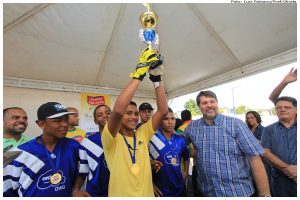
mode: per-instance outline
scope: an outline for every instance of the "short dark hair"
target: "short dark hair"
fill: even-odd
[[[8,110],[16,109],[21,110],[25,111],[24,112],[26,111],[22,108],[18,107],[11,107],[3,109],[3,119]]]
[[[106,107],[111,111],[110,107],[104,104],[100,104],[102,105],[99,105],[95,108],[93,114],[95,120],[96,118],[96,110],[101,107]]]
[[[133,105],[137,107],[137,105],[134,101],[130,101],[129,105]]]
[[[68,110],[68,111],[72,109],[75,110],[79,111],[78,110],[78,109],[74,107],[67,107],[66,110]]]
[[[183,110],[181,113],[181,118],[183,122],[187,121],[192,119],[192,115],[190,111],[188,110]]]
[[[174,119],[176,120],[175,127],[176,128],[174,128],[176,132],[177,130],[183,123],[183,121],[179,118]]]
[[[256,119],[259,125],[260,123],[261,125],[262,120],[260,114],[258,112],[254,111],[248,111],[246,114],[246,116],[251,113],[252,114],[253,114]],[[247,119],[246,118],[246,123],[248,126],[249,128],[250,126],[248,123]]]
[[[279,101],[287,101],[291,103],[292,103],[293,106],[297,108],[297,100],[295,98],[288,96],[283,96],[278,98],[274,101],[275,107],[276,105]]]
[[[207,97],[211,97],[215,99],[217,101],[218,101],[217,97],[215,93],[209,90],[205,90],[207,91],[203,91],[199,92],[199,93],[196,98],[197,105],[199,106],[200,102],[200,97],[204,96]]]

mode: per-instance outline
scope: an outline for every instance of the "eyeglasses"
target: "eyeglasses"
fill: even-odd
[[[275,108],[277,111],[284,110],[290,110],[294,107],[288,106],[279,106]]]

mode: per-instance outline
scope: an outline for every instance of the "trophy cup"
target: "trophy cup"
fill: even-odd
[[[150,4],[148,3],[143,3],[143,5],[147,7],[147,12],[142,13],[139,19],[141,24],[142,25],[144,29],[140,29],[139,32],[139,37],[141,41],[147,43],[149,47],[149,49],[153,49],[157,50],[158,48],[159,38],[154,28],[155,28],[158,22],[158,18],[156,14],[150,9]]]

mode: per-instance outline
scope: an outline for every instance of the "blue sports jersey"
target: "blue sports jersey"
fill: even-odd
[[[155,185],[159,188],[165,197],[172,196],[181,196],[184,191],[184,182],[182,174],[180,164],[182,156],[186,162],[189,158],[189,152],[185,141],[182,136],[180,136],[174,133],[173,134],[170,140],[167,140],[163,134],[159,130],[157,132],[151,139],[149,146],[149,150],[151,158],[160,161],[163,165],[157,173],[153,171],[153,181]]]
[[[82,162],[80,166],[80,172],[85,172],[88,176],[86,188],[86,191],[90,193],[94,197],[108,197],[108,189],[109,177],[110,173],[107,166],[104,155],[101,139],[99,132],[92,134],[80,142],[80,157]]]
[[[72,188],[77,174],[78,176],[79,150],[79,143],[73,139],[65,138],[60,139],[56,145],[52,153],[48,151],[44,145],[37,142],[37,138],[42,137],[40,136],[20,146],[19,145],[17,150],[21,150],[22,154],[5,167],[3,171],[3,188],[4,196],[14,196],[37,197],[54,197],[71,196]],[[52,175],[57,174],[59,178]]]

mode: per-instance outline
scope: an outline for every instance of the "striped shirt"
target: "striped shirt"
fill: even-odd
[[[198,181],[199,188],[205,196],[225,196],[229,197],[234,196],[251,196],[254,191],[252,183],[250,164],[248,158],[249,157],[260,155],[264,152],[262,147],[243,121],[239,119],[218,114],[211,125],[208,125],[202,118],[197,120],[192,121],[190,125],[185,130],[184,135],[188,143],[192,142],[197,152],[196,157],[197,159]]]
[[[86,191],[90,193],[94,197],[107,197],[108,195],[109,171],[105,159],[101,140],[101,136],[99,132],[89,135],[88,138],[84,138],[80,143],[80,152],[79,150],[81,162],[79,167],[80,173],[84,173],[88,176],[86,188]]]
[[[73,139],[63,138],[59,140],[52,152],[47,153],[44,145],[37,142],[37,138],[32,140],[19,146],[17,150],[23,151],[21,152],[23,153],[3,169],[3,196],[46,197],[54,197],[71,196],[72,188],[77,174],[78,176],[79,152],[79,143]],[[53,174],[60,174],[61,179],[57,182],[53,182],[51,178]]]
[[[157,173],[153,172],[153,181],[163,194],[164,197],[179,196],[183,195],[184,189],[184,182],[180,167],[181,159],[182,157],[185,161],[189,159],[189,154],[187,146],[185,141],[183,137],[173,133],[171,138],[169,140],[158,130],[156,134],[152,137],[150,142],[148,146],[150,154],[151,159],[159,160],[163,165]]]

